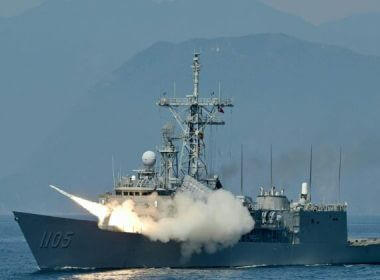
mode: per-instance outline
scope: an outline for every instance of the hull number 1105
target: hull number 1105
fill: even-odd
[[[70,246],[72,237],[75,233],[70,231],[68,232],[60,232],[62,231],[53,232],[45,231],[43,234],[40,244],[40,248],[67,248]]]

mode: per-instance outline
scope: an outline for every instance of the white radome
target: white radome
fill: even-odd
[[[301,194],[306,195],[310,194],[309,193],[309,187],[307,182],[303,182],[302,185],[301,190]]]
[[[154,166],[154,165],[156,161],[156,156],[154,152],[152,151],[147,151],[143,153],[142,157],[142,161],[145,166],[149,166],[150,167]]]

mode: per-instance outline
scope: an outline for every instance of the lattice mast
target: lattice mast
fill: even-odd
[[[182,139],[182,145],[178,167],[178,178],[188,175],[200,181],[207,181],[208,177],[208,172],[205,158],[206,150],[204,137],[207,126],[212,125],[223,125],[226,123],[216,117],[218,113],[223,113],[223,107],[233,107],[231,99],[223,99],[220,97],[204,98],[200,98],[199,86],[200,76],[200,53],[195,53],[193,59],[192,67],[193,73],[193,93],[183,98],[169,98],[163,97],[158,101],[157,105],[166,107],[171,111],[181,130],[181,134],[174,139]]]

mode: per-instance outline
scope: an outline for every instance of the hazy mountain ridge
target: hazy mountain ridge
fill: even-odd
[[[318,26],[315,33],[309,37],[310,39],[321,42],[328,42],[332,44],[348,47],[363,54],[380,55],[380,36],[378,30],[378,26],[380,26],[380,13],[365,13],[351,16],[343,19],[326,23]]]
[[[196,37],[234,36],[257,32],[294,32],[299,33],[311,26],[296,17],[284,14],[255,1],[240,0],[240,5],[233,5],[227,0],[189,1],[185,0],[171,1],[131,0],[127,1],[121,0],[106,1],[94,0],[84,0],[70,1],[50,0],[22,14],[0,22],[0,93],[0,126],[4,130],[0,152],[3,160],[0,161],[0,177],[20,168],[20,165],[43,140],[67,115],[78,100],[87,90],[133,55],[157,41],[180,41]]]
[[[148,149],[154,149],[160,141],[160,129],[169,115],[155,108],[155,102],[162,94],[173,95],[173,82],[176,81],[176,96],[183,96],[191,91],[191,57],[195,48],[202,52],[201,92],[204,97],[217,92],[218,82],[222,81],[222,96],[233,96],[236,106],[231,114],[227,109],[223,116],[227,122],[227,127],[207,132],[206,137],[213,135],[213,142],[220,148],[212,150],[216,159],[213,163],[214,169],[222,172],[221,176],[227,188],[237,191],[238,150],[242,142],[246,148],[246,193],[255,195],[259,185],[267,185],[269,143],[273,143],[275,183],[278,187],[288,186],[288,192],[293,199],[299,191],[300,182],[307,178],[309,144],[315,143],[314,197],[319,200],[336,200],[336,163],[338,147],[341,143],[344,148],[343,198],[351,203],[352,211],[357,214],[378,211],[373,184],[379,179],[376,170],[380,164],[376,144],[380,137],[376,126],[380,117],[377,110],[380,100],[377,91],[379,87],[380,58],[361,55],[340,47],[311,43],[282,34],[261,34],[234,38],[196,39],[177,44],[160,42],[139,53],[97,85],[83,99],[68,119],[50,136],[17,176],[2,180],[3,195],[9,197],[5,209],[13,208],[45,212],[73,209],[71,204],[47,188],[48,183],[62,185],[72,192],[94,198],[96,194],[109,190],[112,184],[110,156],[114,155],[117,165],[125,172],[139,167],[141,153]],[[359,185],[367,191],[352,195]]]
[[[166,41],[177,42],[197,37],[207,38],[225,36],[240,36],[253,33],[272,32],[279,32],[297,36],[308,40],[340,44],[363,53],[376,53],[380,45],[375,24],[361,24],[362,20],[340,24],[328,24],[316,27],[295,16],[278,11],[260,2],[251,0],[240,0],[232,5],[230,0],[217,0],[197,1],[179,0],[175,1],[131,0],[127,1],[119,0],[108,1],[96,0],[61,1],[57,0],[49,0],[21,15],[6,19],[0,19],[0,78],[0,126],[3,130],[3,135],[1,148],[0,177],[18,170],[26,159],[70,112],[83,94],[133,55],[157,41]],[[356,31],[351,26],[357,26]]]

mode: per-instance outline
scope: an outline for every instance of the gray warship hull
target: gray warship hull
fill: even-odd
[[[212,254],[204,252],[194,254],[190,257],[184,257],[181,253],[181,243],[171,241],[167,243],[155,242],[140,234],[108,231],[100,229],[95,221],[72,219],[18,212],[13,212],[40,269],[83,268],[112,269],[123,268],[153,267],[170,267],[185,268],[196,267],[200,268],[213,267],[236,267],[260,265],[300,265],[323,264],[380,264],[380,245],[375,242],[341,243],[337,244],[325,243],[311,243],[301,244],[261,242],[247,242],[241,241],[231,247],[219,250]]]

